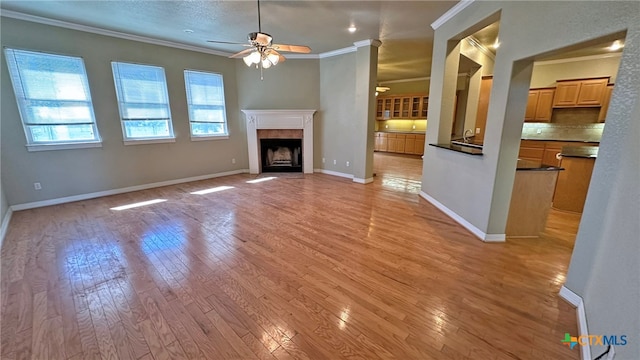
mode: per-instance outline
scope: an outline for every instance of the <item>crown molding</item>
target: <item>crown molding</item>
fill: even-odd
[[[183,44],[170,41],[155,39],[143,36],[135,35],[83,25],[27,14],[9,10],[1,9],[0,16],[47,25],[59,27],[107,36],[146,43],[181,49],[227,57],[233,54],[232,53],[196,46]]]
[[[465,38],[470,45],[476,48],[485,55],[493,60],[495,60],[495,54],[494,54],[486,47],[482,44],[481,44],[479,40],[473,36],[467,36],[469,37]]]
[[[594,60],[599,60],[607,58],[617,58],[621,57],[622,53],[618,52],[619,53],[612,53],[592,55],[569,58],[550,60],[535,61],[534,64],[537,65],[548,65],[566,63],[583,61]]]
[[[321,55],[317,54],[298,54],[292,53],[294,54],[285,54],[285,57],[287,60],[292,59],[299,59],[306,60],[319,59]]]
[[[358,51],[356,46],[349,46],[351,47],[347,47],[326,52],[319,54],[320,59],[331,57]]]
[[[372,46],[377,47],[381,46],[382,42],[380,40],[374,39],[368,39],[366,40],[358,41],[354,42],[354,45],[357,47]]]
[[[455,5],[435,21],[431,25],[432,29],[436,30],[445,23],[463,10],[474,2],[474,0],[462,0]]]
[[[377,84],[381,85],[384,85],[398,83],[402,83],[420,81],[428,81],[432,78],[429,76],[425,77],[423,77],[411,78],[404,79],[392,80],[382,81]],[[470,75],[467,73],[460,73],[459,72],[458,77],[464,77]]]

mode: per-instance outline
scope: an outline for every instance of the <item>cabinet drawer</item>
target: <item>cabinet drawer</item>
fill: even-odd
[[[544,150],[543,148],[520,148],[519,155],[520,158],[535,159],[539,159],[541,160],[543,158]]]
[[[521,140],[520,147],[523,148],[543,148],[545,147],[545,143],[544,141],[530,140]]]

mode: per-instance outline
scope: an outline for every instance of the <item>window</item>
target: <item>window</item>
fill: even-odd
[[[226,136],[228,136],[226,120],[223,79],[221,74],[210,73],[198,71],[184,70],[191,134],[193,139]]]
[[[5,52],[9,71],[27,140],[29,151],[67,148],[100,146],[100,139],[96,124],[86,72],[82,58],[11,49],[7,48]]]
[[[171,119],[164,69],[160,67],[117,62],[112,62],[112,66],[122,125],[125,144],[131,141],[136,142],[142,140],[148,140],[152,142],[166,140],[173,141],[174,137]]]

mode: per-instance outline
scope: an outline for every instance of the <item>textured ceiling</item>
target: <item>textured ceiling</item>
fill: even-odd
[[[429,25],[457,3],[452,1],[270,1],[262,0],[261,5],[262,31],[273,35],[275,43],[297,44],[311,46],[313,55],[353,46],[354,42],[369,39],[378,39],[383,42],[379,50],[378,82],[428,76],[431,68],[431,52],[433,40],[433,31]],[[22,1],[3,1],[0,6],[4,9],[77,24],[232,53],[243,49],[243,46],[206,43],[206,40],[216,40],[244,42],[248,33],[258,30],[257,5],[255,1]],[[359,29],[354,33],[349,33],[347,29],[352,23]],[[191,29],[193,33],[186,33],[184,29]]]

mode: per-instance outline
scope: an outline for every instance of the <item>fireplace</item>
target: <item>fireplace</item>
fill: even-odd
[[[316,110],[241,110],[246,114],[247,126],[247,138],[249,161],[249,170],[251,174],[257,174],[263,172],[284,172],[294,171],[308,173],[313,173],[313,115]]]
[[[261,172],[302,172],[302,139],[260,139],[261,163]]]

